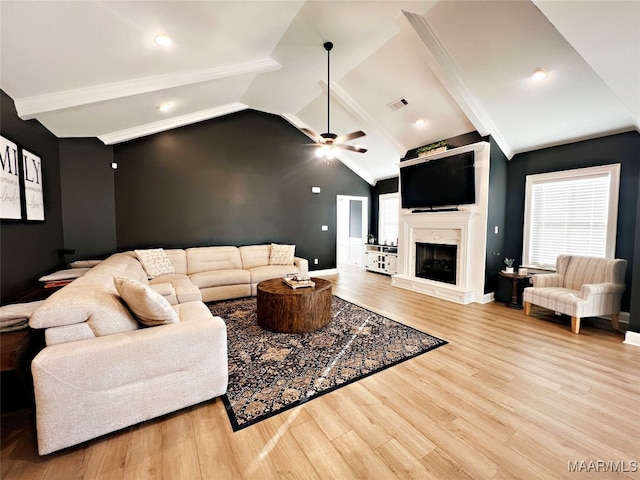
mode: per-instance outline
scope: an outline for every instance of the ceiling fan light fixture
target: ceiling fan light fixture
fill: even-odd
[[[547,78],[549,74],[549,71],[543,68],[536,68],[532,73],[530,77],[532,81],[537,82],[541,81]]]
[[[165,34],[159,34],[154,38],[154,42],[158,45],[164,47],[168,47],[172,45],[173,43],[172,39],[169,35]]]

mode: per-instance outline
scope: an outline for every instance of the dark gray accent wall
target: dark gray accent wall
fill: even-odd
[[[0,131],[4,136],[41,157],[44,194],[45,222],[32,222],[2,221],[0,228],[0,236],[1,256],[0,260],[1,284],[0,294],[2,303],[6,303],[36,283],[39,277],[56,269],[65,261],[58,252],[63,246],[63,237],[58,142],[57,138],[38,122],[34,120],[23,121],[18,117],[13,100],[5,92],[0,90]]]
[[[308,138],[279,116],[249,110],[125,143],[114,148],[114,160],[119,164],[115,174],[115,197],[117,244],[119,250],[152,247],[183,247],[209,245],[242,245],[274,242],[296,244],[296,254],[308,259],[319,258],[319,265],[310,265],[311,269],[335,268],[336,264],[336,195],[370,196],[370,189],[367,183],[338,161],[326,165],[315,157]],[[321,194],[311,194],[311,186],[321,186]],[[321,225],[329,225],[329,231],[321,231]]]
[[[504,259],[503,250],[505,238],[505,213],[507,197],[507,170],[508,160],[493,138],[490,137],[490,159],[487,216],[487,225],[485,271],[484,293],[494,292],[498,296],[500,282],[498,272],[504,268]],[[496,226],[499,231],[495,233]]]
[[[631,285],[631,293],[630,314],[629,329],[635,332],[640,332],[640,281],[637,281]],[[638,194],[636,210],[636,220],[634,258],[632,269],[632,278],[639,279],[640,277],[640,241],[637,239],[640,239],[640,174],[637,180],[638,180]]]
[[[113,147],[105,145],[96,138],[76,138],[59,140],[60,160],[60,172],[62,191],[62,207],[65,249],[73,249],[76,253],[65,256],[68,261],[95,257],[99,258],[114,252],[116,248],[114,182],[114,170],[110,167],[113,160]]]
[[[508,182],[504,256],[520,260],[522,256],[525,191],[526,175],[616,163],[621,163],[621,170],[616,247],[616,258],[626,259],[628,263],[626,274],[626,282],[627,288],[623,297],[622,305],[623,311],[629,311],[635,248],[637,242],[636,231],[638,196],[638,178],[640,174],[640,132],[628,132],[620,134],[524,153],[515,155],[509,163],[507,175]]]

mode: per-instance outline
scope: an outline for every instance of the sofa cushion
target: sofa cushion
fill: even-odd
[[[272,243],[271,246],[269,262],[270,265],[293,265],[294,261],[295,245],[281,245]]]
[[[204,247],[190,248],[186,250],[188,274],[190,275],[202,272],[239,269],[243,268],[238,247],[224,246],[219,247]]]
[[[147,326],[152,326],[176,323],[180,320],[176,312],[165,298],[150,287],[133,280],[123,277],[116,277],[114,281],[117,291],[140,322]]]
[[[574,290],[579,290],[583,284],[593,284],[604,283],[608,281],[607,276],[608,270],[611,260],[604,258],[587,257],[581,256],[571,256],[566,268],[564,275],[564,287]]]
[[[183,249],[164,249],[164,251],[173,266],[173,273],[185,275],[188,273],[187,264],[186,251]]]
[[[161,247],[155,249],[135,250],[136,255],[150,279],[166,274],[174,273],[174,268],[170,259]]]
[[[251,278],[249,271],[241,269],[231,269],[225,270],[209,271],[197,273],[190,276],[190,281],[200,289],[221,286],[227,286],[241,284],[249,285]]]
[[[277,278],[283,278],[290,274],[299,274],[299,269],[294,265],[270,265],[266,266],[253,268],[249,270],[251,277],[251,283],[256,284],[262,281]]]
[[[29,321],[30,327],[38,329],[80,323],[86,321],[96,336],[101,336],[139,329],[138,324],[127,309],[121,302],[113,283],[113,276],[91,272],[80,278],[51,295],[31,316]]]
[[[87,322],[49,328],[45,330],[45,342],[47,346],[56,344],[95,338],[94,334]]]
[[[252,245],[239,247],[242,263],[242,268],[248,270],[257,267],[269,265],[269,262],[271,250],[271,245],[266,244],[264,245]]]

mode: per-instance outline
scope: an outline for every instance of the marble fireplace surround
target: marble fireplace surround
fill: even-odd
[[[465,304],[480,300],[476,298],[478,293],[482,294],[482,283],[478,285],[476,272],[472,260],[479,255],[484,256],[484,245],[472,241],[472,237],[474,217],[479,217],[476,213],[468,211],[447,212],[407,213],[402,215],[400,223],[402,240],[399,245],[398,273],[392,277],[392,285],[416,291],[459,303]],[[456,283],[452,284],[422,278],[415,276],[416,252],[416,243],[433,243],[457,246],[457,256]]]

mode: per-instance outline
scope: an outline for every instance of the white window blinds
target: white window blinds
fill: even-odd
[[[379,196],[379,237],[378,242],[383,245],[385,241],[389,244],[397,242],[398,236],[399,210],[400,212],[399,195],[400,194],[395,193],[391,194],[384,194]]]
[[[532,267],[553,268],[559,254],[569,254],[602,257],[614,257],[619,177],[619,165],[604,166],[528,176],[527,181],[525,217],[525,242],[523,256],[523,263]]]

